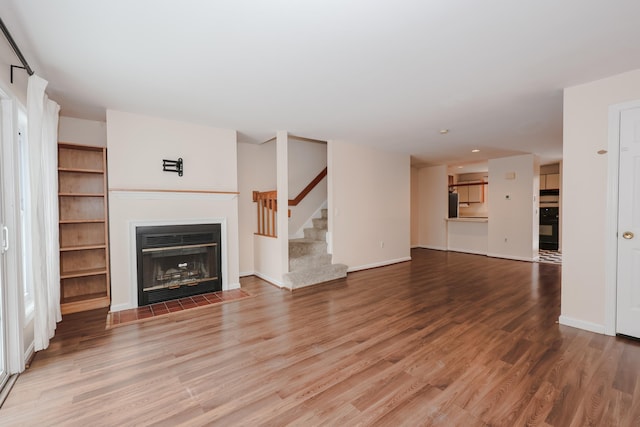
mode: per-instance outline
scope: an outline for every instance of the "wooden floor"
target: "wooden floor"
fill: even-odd
[[[640,345],[635,341],[599,335],[558,325],[560,297],[560,266],[503,260],[480,256],[418,249],[412,252],[413,261],[349,274],[347,278],[292,293],[278,289],[254,277],[243,278],[241,286],[255,297],[198,309],[105,331],[105,311],[65,316],[49,349],[37,354],[31,368],[21,376],[0,412],[0,425],[42,425],[113,426],[134,425],[322,425],[563,426],[640,426]]]

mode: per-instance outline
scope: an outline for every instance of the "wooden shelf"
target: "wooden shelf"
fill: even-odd
[[[103,244],[100,244],[102,245],[83,245],[64,247],[60,247],[60,252],[74,251],[78,251],[96,249],[105,249],[107,245]]]
[[[110,303],[110,297],[107,295],[98,293],[82,296],[84,297],[72,297],[63,299],[61,305],[61,311],[63,315],[84,311],[93,310],[101,308],[109,307]]]
[[[62,224],[74,224],[95,223],[104,223],[106,219],[75,219],[71,220],[60,220],[59,223]]]
[[[61,309],[64,314],[110,306],[110,283],[109,260],[107,188],[106,181],[106,149],[102,147],[86,146],[74,144],[58,143],[58,173],[60,218],[59,222],[60,238],[60,265]]]
[[[104,170],[94,169],[70,168],[66,167],[59,167],[58,170],[60,172],[73,172],[91,174],[104,174]]]
[[[108,273],[107,272],[106,268],[102,268],[98,269],[81,270],[66,272],[61,272],[61,279],[71,278],[75,278],[93,276],[104,274]]]
[[[61,197],[104,197],[104,194],[98,193],[59,193],[58,195]]]

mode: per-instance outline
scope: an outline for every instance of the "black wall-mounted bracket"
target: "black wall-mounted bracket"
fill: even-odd
[[[26,70],[26,67],[14,65],[10,65],[10,81],[12,85],[14,82],[14,69],[16,68]]]
[[[163,171],[176,172],[177,172],[179,177],[183,176],[183,160],[184,159],[180,158],[176,161],[177,160],[169,160],[163,159]]]
[[[10,74],[11,72],[11,82],[13,85],[13,72],[14,68],[18,68],[26,70],[29,76],[33,75],[34,73],[15,42],[4,22],[0,18],[0,30],[4,34],[7,41],[22,64],[22,66],[11,65]]]

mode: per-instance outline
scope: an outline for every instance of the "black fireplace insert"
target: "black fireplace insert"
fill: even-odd
[[[222,290],[221,259],[221,224],[194,224],[188,225],[148,226],[136,227],[137,269],[138,277],[138,305],[142,306],[173,299]]]

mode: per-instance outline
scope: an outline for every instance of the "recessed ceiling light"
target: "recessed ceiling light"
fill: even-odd
[[[458,169],[462,169],[464,167],[462,166],[458,166]]]
[[[449,133],[449,129],[442,129],[438,132],[441,134],[445,134]]]
[[[480,152],[480,150],[478,149],[473,149],[472,152],[475,153]]]

